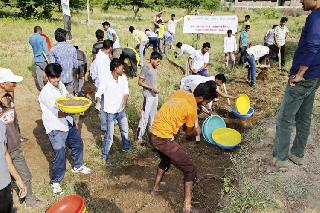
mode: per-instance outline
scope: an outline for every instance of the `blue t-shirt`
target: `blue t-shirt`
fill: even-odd
[[[296,74],[300,65],[310,67],[305,73],[303,77],[307,79],[316,78],[320,77],[320,8],[315,10],[307,17],[305,25],[302,31],[298,46],[295,52],[293,60],[291,69],[290,70],[290,74]]]
[[[29,39],[29,43],[31,46],[32,47],[34,56],[33,61],[36,63],[41,63],[46,61],[44,54],[48,55],[49,53],[45,38],[38,33],[34,33]]]
[[[248,42],[248,33],[246,31],[242,31],[241,34],[241,45],[246,47]]]

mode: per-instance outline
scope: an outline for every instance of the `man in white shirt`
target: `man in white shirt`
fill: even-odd
[[[270,46],[274,44],[274,40],[275,28],[279,25],[273,25],[273,27],[267,31],[264,37],[264,45],[266,46]]]
[[[119,37],[117,35],[116,31],[112,28],[110,27],[110,23],[106,21],[102,23],[103,28],[106,32],[108,37],[108,39],[113,41],[113,58],[119,58],[121,54],[121,49]]]
[[[177,23],[181,21],[183,18],[184,17],[179,18],[181,19],[175,20],[175,14],[171,14],[171,18],[168,22],[167,26],[167,30],[172,36],[172,43],[169,44],[172,46],[173,46],[175,36],[176,32],[176,27]]]
[[[195,48],[187,44],[183,44],[180,42],[179,41],[176,45],[176,47],[180,49],[179,53],[175,56],[178,57],[182,56],[185,53],[189,56],[193,55],[196,50],[195,49]]]
[[[276,27],[275,26],[274,35],[274,44],[279,48],[281,57],[281,66],[284,67],[285,65],[285,41],[289,32],[288,28],[285,26],[288,20],[288,18],[286,17],[282,17],[280,21],[280,25]]]
[[[95,95],[97,104],[99,104],[101,100],[101,96],[104,95],[104,106],[103,110],[105,114],[107,127],[105,131],[104,139],[103,143],[102,156],[106,163],[109,158],[109,152],[113,142],[114,126],[115,122],[117,122],[121,133],[122,143],[122,147],[124,151],[131,149],[132,146],[128,136],[128,120],[125,111],[125,106],[127,105],[129,94],[128,81],[124,74],[124,62],[119,59],[113,59],[110,64],[111,73],[110,77],[105,80],[107,81],[102,81]]]
[[[110,59],[112,56],[112,50],[113,42],[110,40],[104,40],[102,50],[101,48],[96,56],[96,57],[91,66],[90,75],[92,80],[95,82],[96,89],[97,91],[102,81],[104,81],[109,77],[111,76],[110,65],[111,60]],[[101,123],[101,130],[104,131],[106,130],[106,121],[105,114],[103,111],[103,105],[104,101],[103,100],[103,96],[102,94],[101,101],[101,106],[97,108],[99,111],[99,115]]]
[[[63,192],[60,183],[64,177],[66,168],[66,155],[65,150],[66,146],[70,149],[73,161],[72,170],[73,173],[91,174],[91,169],[85,166],[83,160],[83,142],[80,136],[80,134],[71,116],[59,110],[55,102],[56,99],[62,96],[68,96],[69,94],[64,85],[60,80],[62,69],[61,65],[57,63],[51,63],[46,66],[45,71],[48,81],[41,91],[39,97],[39,101],[42,112],[42,121],[54,152],[52,163],[51,182],[51,186],[54,194],[62,194]]]
[[[237,50],[237,45],[235,36],[232,35],[232,30],[228,30],[227,32],[227,36],[225,37],[224,38],[224,50],[226,67],[230,66],[229,65],[229,60],[231,57],[232,65],[232,69],[234,68],[235,64],[235,53]]]
[[[189,57],[188,61],[189,67],[192,72],[192,74],[195,74],[204,76],[208,77],[209,76],[207,66],[208,68],[209,60],[209,54],[210,44],[209,42],[205,42],[204,44],[203,42],[203,46],[201,49],[197,50],[190,56]]]
[[[246,50],[247,54],[246,57],[249,64],[247,79],[249,86],[254,87],[256,84],[256,60],[258,60],[262,57],[269,54],[269,48],[265,46],[261,45],[257,45],[253,46],[253,43],[251,43],[247,46],[250,47]]]
[[[72,39],[71,30],[71,16],[69,4],[69,0],[61,0],[61,5],[63,13],[64,28],[67,32],[67,40],[71,40]]]

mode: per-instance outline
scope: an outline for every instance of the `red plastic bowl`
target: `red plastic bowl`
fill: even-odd
[[[84,213],[86,209],[85,205],[85,201],[84,198],[78,195],[69,195],[71,196],[67,196],[57,201],[49,207],[46,211],[46,213]]]

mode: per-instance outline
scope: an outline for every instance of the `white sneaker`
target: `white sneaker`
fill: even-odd
[[[72,171],[74,173],[75,173],[90,174],[92,170],[84,165],[80,166],[82,167],[77,168],[73,168]]]
[[[54,194],[63,194],[64,193],[62,189],[60,184],[58,183],[52,183],[51,186]]]

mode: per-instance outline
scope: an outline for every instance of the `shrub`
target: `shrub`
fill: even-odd
[[[272,19],[276,19],[281,17],[281,13],[276,9],[270,8],[261,8],[263,9],[259,9],[255,10],[255,13],[261,17],[263,18]]]

